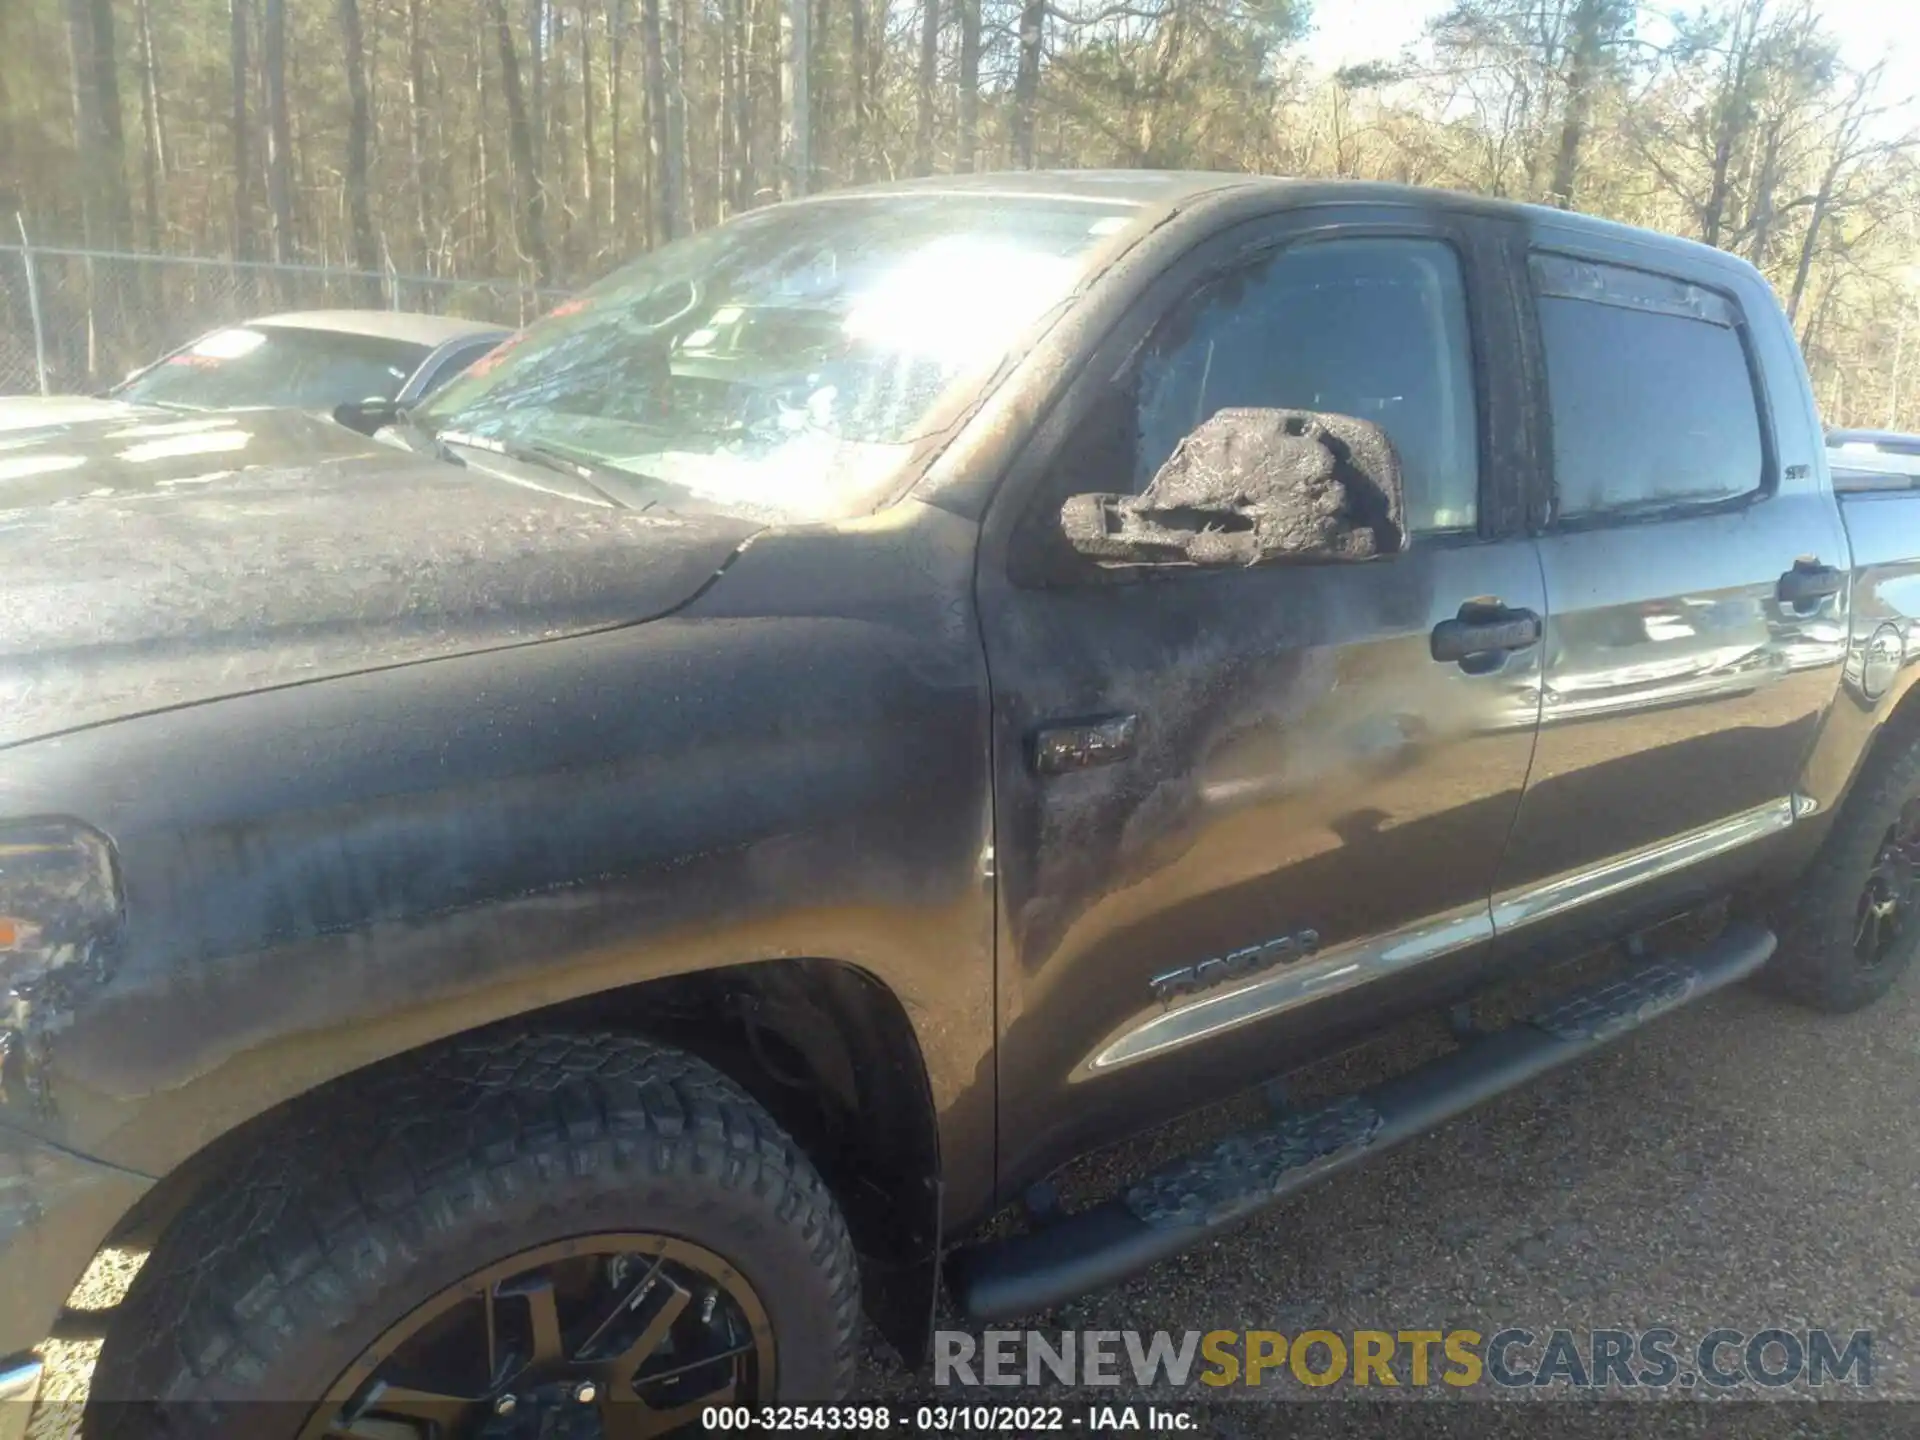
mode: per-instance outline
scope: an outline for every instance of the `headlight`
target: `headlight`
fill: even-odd
[[[122,925],[122,904],[113,848],[105,835],[75,820],[49,817],[0,825],[0,1098],[5,1098],[10,1083],[25,1080],[30,1090],[38,1091],[37,1072],[44,1060],[47,1037],[71,1024],[73,1005],[89,990],[102,986]]]

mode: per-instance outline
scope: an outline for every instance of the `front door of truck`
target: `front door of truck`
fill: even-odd
[[[1420,209],[1385,206],[1299,211],[1215,238],[1162,280],[1074,382],[994,501],[977,582],[995,706],[996,862],[1000,881],[1000,1080],[1002,1176],[1028,1179],[1065,1155],[1283,1071],[1354,1031],[1384,1003],[1411,1007],[1479,965],[1490,937],[1489,894],[1528,771],[1540,699],[1536,644],[1457,658],[1434,635],[1481,605],[1544,616],[1539,560],[1507,503],[1521,461],[1503,438],[1519,432],[1492,252],[1473,222]],[[1407,481],[1409,549],[1374,562],[1169,572],[1102,584],[1061,558],[1060,503],[1079,492],[1139,493],[1182,438],[1220,408],[1288,407],[1356,416],[1382,425],[1399,450]]]

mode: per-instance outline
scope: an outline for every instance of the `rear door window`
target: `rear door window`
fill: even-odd
[[[1765,484],[1766,458],[1757,396],[1735,309],[1724,297],[1684,282],[1629,269],[1537,255],[1533,268],[1550,403],[1557,519],[1584,520],[1730,501],[1758,492]]]

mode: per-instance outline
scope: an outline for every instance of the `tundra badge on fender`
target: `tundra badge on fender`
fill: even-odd
[[[1315,953],[1319,949],[1320,938],[1317,930],[1305,929],[1295,934],[1279,937],[1153,977],[1150,987],[1156,999],[1167,1002],[1212,988],[1227,981],[1246,977],[1278,966],[1295,963]]]

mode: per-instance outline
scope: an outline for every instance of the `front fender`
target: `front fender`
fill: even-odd
[[[971,524],[921,506],[906,517],[756,543],[700,605],[647,625],[261,692],[68,734],[8,752],[0,814],[76,814],[112,839],[125,894],[124,940],[95,989],[76,997],[46,1038],[42,1109],[16,1094],[0,1116],[67,1148],[143,1175],[163,1175],[223,1132],[337,1075],[491,1021],[657,977],[777,957],[829,956],[866,970],[898,997],[917,1034],[940,1123],[949,1213],[977,1213],[992,1197],[992,946],[985,680],[970,612]]]

